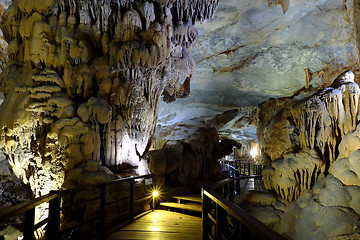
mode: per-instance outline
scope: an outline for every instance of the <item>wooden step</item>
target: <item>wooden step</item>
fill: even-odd
[[[177,199],[178,203],[181,203],[182,200],[185,201],[199,203],[201,204],[202,202],[201,196],[196,194],[192,194],[194,195],[183,195],[175,196],[171,196],[171,198],[176,199]]]
[[[179,209],[191,211],[196,212],[202,212],[202,207],[201,205],[189,204],[182,204],[171,202],[161,202],[160,205],[164,207],[169,208]]]

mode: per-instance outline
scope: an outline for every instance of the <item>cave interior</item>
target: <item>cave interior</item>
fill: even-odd
[[[235,161],[261,166],[262,191],[254,190],[237,197],[237,204],[271,229],[288,239],[360,239],[360,79],[359,55],[360,51],[360,0],[119,0],[13,0],[1,0],[0,77],[0,210],[46,195],[52,190],[80,189],[85,186],[153,173],[153,181],[170,195],[200,192],[202,187],[229,177],[229,164],[236,166]],[[82,209],[73,209],[62,216],[64,222],[77,218],[88,219],[97,210],[90,205]],[[128,187],[120,184],[106,192],[107,198],[120,199]],[[93,198],[92,192],[78,191],[71,198],[80,202]],[[43,207],[38,210],[36,222],[44,218]],[[2,223],[0,236],[5,236],[4,230],[7,223]],[[146,194],[146,189],[139,189],[138,195]],[[119,206],[120,213],[125,206]]]

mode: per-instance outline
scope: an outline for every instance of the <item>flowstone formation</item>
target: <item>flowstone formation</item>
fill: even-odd
[[[259,106],[258,117],[258,135],[262,153],[263,174],[265,187],[272,192],[273,196],[265,194],[267,201],[259,194],[254,192],[249,194],[245,199],[250,205],[244,204],[251,214],[281,234],[291,239],[359,239],[360,199],[360,170],[358,166],[360,162],[359,117],[359,96],[360,92],[358,84],[354,82],[354,74],[349,71],[342,74],[327,88],[318,90],[313,89],[301,90],[291,98],[273,99]]]
[[[194,26],[196,21],[204,22],[213,17],[218,0],[176,1],[159,0],[153,1],[132,0],[112,1],[97,0],[85,1],[63,1],[49,0],[41,1],[19,0],[13,2],[4,14],[1,25],[8,47],[9,61],[1,76],[0,88],[5,100],[0,107],[0,145],[7,156],[14,171],[25,183],[29,183],[36,196],[47,193],[51,189],[59,189],[63,184],[66,172],[80,165],[91,158],[113,170],[117,170],[128,165],[137,166],[155,129],[160,98],[164,91],[168,101],[172,100],[176,97],[186,95],[189,78],[193,68],[190,47],[198,34]]]
[[[291,98],[273,99],[259,106],[258,117],[258,136],[262,154],[262,163],[265,167],[263,173],[266,188],[274,191],[285,200],[290,201],[297,199],[306,189],[310,189],[317,180],[320,174],[327,174],[329,169],[339,154],[339,144],[346,134],[356,129],[358,120],[360,91],[358,86],[354,81],[354,74],[350,72],[345,72],[335,79],[332,85],[313,94],[313,90],[300,92]]]

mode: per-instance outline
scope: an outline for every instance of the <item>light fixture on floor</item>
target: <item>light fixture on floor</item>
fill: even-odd
[[[154,212],[155,208],[155,201],[156,199],[159,195],[159,191],[157,190],[153,190],[152,195],[153,210]]]

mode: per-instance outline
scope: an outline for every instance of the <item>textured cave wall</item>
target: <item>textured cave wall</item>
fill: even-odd
[[[343,1],[323,0],[319,1],[309,0],[289,0],[287,11],[280,3],[287,1],[259,0],[229,0],[220,2],[213,24],[200,26],[197,28],[199,33],[198,39],[193,48],[193,54],[196,68],[191,85],[191,97],[185,101],[238,106],[256,105],[272,97],[281,97],[290,96],[304,85],[304,70],[309,69],[311,73],[311,82],[313,86],[329,85],[333,79],[349,68],[356,74],[359,67],[354,67],[358,62],[357,30],[359,26],[356,1],[351,0]]]
[[[58,1],[54,0],[38,1],[19,0],[12,3],[4,14],[1,25],[8,47],[9,61],[1,76],[0,88],[5,100],[0,107],[0,145],[7,156],[14,171],[25,183],[29,183],[36,196],[46,193],[51,189],[57,189],[62,186],[66,172],[91,158],[112,169],[116,169],[127,164],[136,166],[155,130],[159,103],[162,92],[166,92],[167,99],[173,100],[174,96],[182,96],[183,86],[193,69],[190,47],[198,34],[194,26],[196,21],[204,22],[208,19],[212,18],[218,1],[100,1]]]
[[[319,1],[311,0],[292,0],[286,1],[260,0],[228,0],[220,1],[213,22],[197,26],[198,37],[192,48],[196,71],[192,75],[192,79],[190,83],[191,93],[188,98],[180,99],[170,104],[160,103],[159,120],[163,129],[177,129],[181,130],[182,124],[187,124],[192,131],[196,131],[198,125],[193,127],[194,119],[202,120],[211,114],[215,115],[226,110],[236,108],[255,107],[262,102],[272,98],[287,97],[292,95],[305,85],[304,80],[304,74],[309,70],[310,85],[317,87],[329,86],[336,77],[346,70],[351,69],[355,75],[359,76],[358,61],[359,49],[357,43],[359,27],[358,1],[350,0],[345,1],[323,0]],[[245,132],[254,131],[254,128],[242,129],[236,126],[228,126],[226,136],[241,141],[241,137],[256,139],[252,136],[247,136]],[[283,7],[287,1],[289,4],[286,13]],[[171,132],[168,137],[172,139],[177,138]],[[184,108],[189,114],[184,115]],[[179,132],[179,139],[183,138]],[[229,109],[219,109],[225,107]]]
[[[193,44],[192,51],[196,71],[192,75],[190,84],[191,92],[190,96],[168,104],[160,102],[159,123],[162,132],[167,133],[166,138],[175,140],[185,138],[198,129],[202,122],[224,111],[236,108],[240,110],[241,116],[243,111],[250,107],[256,108],[257,105],[272,98],[289,97],[305,86],[305,79],[309,79],[311,86],[320,88],[329,86],[336,77],[345,71],[351,69],[355,75],[359,76],[358,60],[359,50],[358,46],[359,26],[358,1],[350,0],[345,1],[323,0],[319,1],[311,0],[268,1],[264,0],[228,0],[219,2],[214,19],[211,24],[197,25],[198,34],[197,41]],[[256,140],[256,126],[247,127],[229,124],[218,130],[221,135],[231,138],[243,143],[242,139]],[[286,13],[283,7],[287,1],[289,3]]]
[[[177,140],[169,140],[164,143],[161,149],[153,150],[148,152],[146,158],[146,163],[151,171],[155,176],[156,181],[160,184],[167,187],[167,195],[175,194],[199,192],[204,185],[208,185],[226,177],[227,174],[223,174],[218,160],[224,156],[232,153],[234,147],[241,148],[241,144],[234,140],[226,139],[220,139],[219,134],[215,127],[206,126],[200,128],[187,139]]]
[[[358,122],[360,88],[354,81],[354,74],[349,71],[338,76],[329,87],[315,92],[315,89],[304,89],[294,96],[287,98],[273,99],[260,105],[258,109],[258,137],[262,154],[262,163],[265,168],[263,174],[266,188],[274,191],[283,198],[289,201],[296,199],[307,189],[311,188],[317,180],[320,174],[328,174],[328,170],[335,160],[342,152],[339,148],[339,144],[346,134],[355,130]]]
[[[261,195],[252,192],[246,201],[253,203],[249,210],[251,214],[280,233],[292,239],[359,239],[358,221],[360,217],[359,199],[360,195],[359,148],[359,115],[360,111],[359,100],[360,89],[351,71],[347,71],[337,77],[329,87],[321,89],[312,88],[299,90],[293,97],[273,99],[260,105],[258,109],[258,136],[262,154],[263,174],[265,186],[274,196],[268,197],[271,201],[261,201]]]

